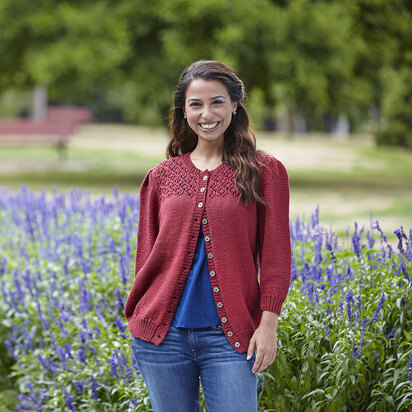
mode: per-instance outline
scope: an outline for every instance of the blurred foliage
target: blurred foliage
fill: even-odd
[[[9,91],[0,95],[0,117],[7,118],[11,118],[16,117],[27,114],[30,109],[30,94],[26,91]]]
[[[387,73],[385,85],[387,89],[383,103],[383,110],[385,121],[383,128],[377,134],[377,140],[378,144],[402,146],[412,148],[412,68],[404,69],[398,72],[391,70]]]
[[[232,65],[248,87],[252,115],[257,126],[261,127],[277,108],[282,107],[293,121],[293,113],[304,113],[313,127],[320,128],[325,113],[335,116],[346,114],[355,127],[366,121],[370,107],[376,108],[385,116],[392,116],[386,105],[392,101],[393,90],[385,81],[389,69],[400,83],[408,81],[401,72],[412,68],[412,2],[400,0],[250,0],[204,0],[196,3],[189,0],[119,0],[115,2],[100,0],[41,0],[0,0],[0,52],[3,57],[0,62],[0,91],[12,88],[24,89],[39,85],[47,85],[51,100],[88,104],[95,109],[97,116],[119,117],[123,121],[154,125],[167,123],[172,91],[183,68],[197,59],[220,59]]]

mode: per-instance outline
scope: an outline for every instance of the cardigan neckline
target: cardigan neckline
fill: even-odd
[[[219,172],[223,167],[228,166],[227,164],[223,162],[218,166],[215,168],[210,170],[208,169],[202,170],[197,167],[192,161],[190,157],[191,152],[193,151],[189,151],[182,155],[182,158],[188,168],[190,172],[201,174],[201,173],[214,174]]]

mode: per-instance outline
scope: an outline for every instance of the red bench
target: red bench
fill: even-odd
[[[47,116],[45,120],[41,121],[36,121],[28,119],[0,119],[0,145],[7,146],[19,146],[26,145],[51,144],[56,146],[60,154],[66,147],[71,137],[80,123],[92,122],[93,117],[90,109],[86,107],[68,106],[52,106],[47,108]]]

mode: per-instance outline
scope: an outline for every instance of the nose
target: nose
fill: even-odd
[[[202,113],[202,117],[207,120],[209,120],[210,116],[212,113],[211,109],[209,105],[204,105]]]

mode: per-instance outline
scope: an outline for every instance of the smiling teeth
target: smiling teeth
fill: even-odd
[[[201,124],[200,126],[205,129],[212,129],[219,123],[217,122],[209,124]]]

